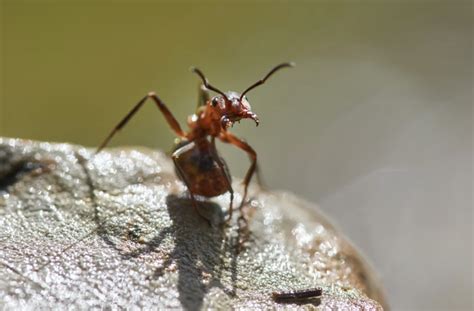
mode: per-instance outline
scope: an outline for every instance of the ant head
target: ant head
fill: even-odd
[[[234,92],[223,92],[209,84],[207,79],[199,69],[192,67],[191,70],[200,76],[206,88],[219,94],[211,99],[208,104],[217,110],[217,111],[221,117],[221,123],[223,128],[225,129],[233,125],[233,123],[242,119],[247,118],[253,119],[258,127],[259,120],[256,114],[251,111],[251,108],[246,96],[245,96],[249,91],[262,84],[272,75],[279,70],[286,67],[293,67],[294,63],[282,63],[273,68],[266,76],[250,86],[241,94]]]
[[[221,117],[222,127],[227,128],[233,125],[233,123],[242,119],[248,118],[254,120],[258,127],[259,120],[256,114],[251,111],[251,107],[246,96],[242,96],[238,93],[230,91],[220,95],[215,96],[209,101],[208,105],[212,106],[218,113]]]

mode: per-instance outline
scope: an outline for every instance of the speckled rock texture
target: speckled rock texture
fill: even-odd
[[[171,162],[164,153],[145,149],[113,149],[94,155],[93,150],[73,145],[0,138],[0,309],[122,309],[249,309],[381,310],[384,303],[380,285],[360,255],[317,210],[315,206],[287,193],[261,191],[254,185],[250,190],[251,199],[247,211],[250,217],[250,235],[244,249],[237,253],[239,234],[236,212],[229,226],[222,226],[229,200],[228,194],[200,202],[200,213],[206,215],[210,222],[194,211],[182,183],[177,181]],[[295,304],[284,304],[273,301],[271,292],[311,288],[317,286],[323,289],[322,298]],[[238,191],[242,190],[238,183],[233,186]],[[237,192],[236,204],[242,199]]]

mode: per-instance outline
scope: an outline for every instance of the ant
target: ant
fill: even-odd
[[[175,118],[163,102],[154,92],[150,92],[137,103],[133,108],[115,127],[96,151],[97,154],[107,145],[116,132],[123,128],[149,98],[153,100],[178,138],[173,149],[171,157],[174,163],[176,172],[179,178],[187,187],[195,210],[199,213],[195,196],[213,197],[230,192],[230,202],[227,223],[232,217],[234,193],[231,184],[231,176],[224,159],[219,156],[215,143],[216,138],[225,143],[231,144],[245,151],[251,159],[251,164],[243,180],[244,192],[239,209],[241,213],[247,194],[248,186],[257,167],[257,154],[253,148],[244,141],[227,131],[237,121],[244,119],[252,119],[258,127],[259,120],[256,114],[252,112],[246,94],[258,86],[264,84],[267,79],[277,71],[286,67],[293,67],[294,63],[283,63],[276,66],[261,79],[247,88],[240,94],[236,92],[223,92],[211,85],[200,69],[191,66],[191,71],[197,74],[202,80],[199,90],[198,106],[196,112],[188,118],[189,132],[183,131]],[[219,94],[211,98],[209,94],[209,89]]]

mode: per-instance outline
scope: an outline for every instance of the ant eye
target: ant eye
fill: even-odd
[[[219,103],[217,98],[213,98],[211,102],[212,106],[214,106],[214,107],[218,105],[218,103]]]

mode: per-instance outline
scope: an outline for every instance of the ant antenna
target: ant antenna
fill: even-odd
[[[209,82],[202,72],[202,71],[195,67],[191,67],[190,70],[200,76],[202,80],[205,87],[220,94],[228,101],[230,101],[229,100],[225,94],[225,93],[216,88],[209,84]]]
[[[258,81],[246,89],[241,95],[239,100],[241,101],[246,93],[253,89],[254,88],[265,83],[266,80],[277,71],[283,68],[288,67],[293,67],[296,65],[292,62],[288,62],[290,63],[284,63],[280,64],[275,67],[262,79]]]

